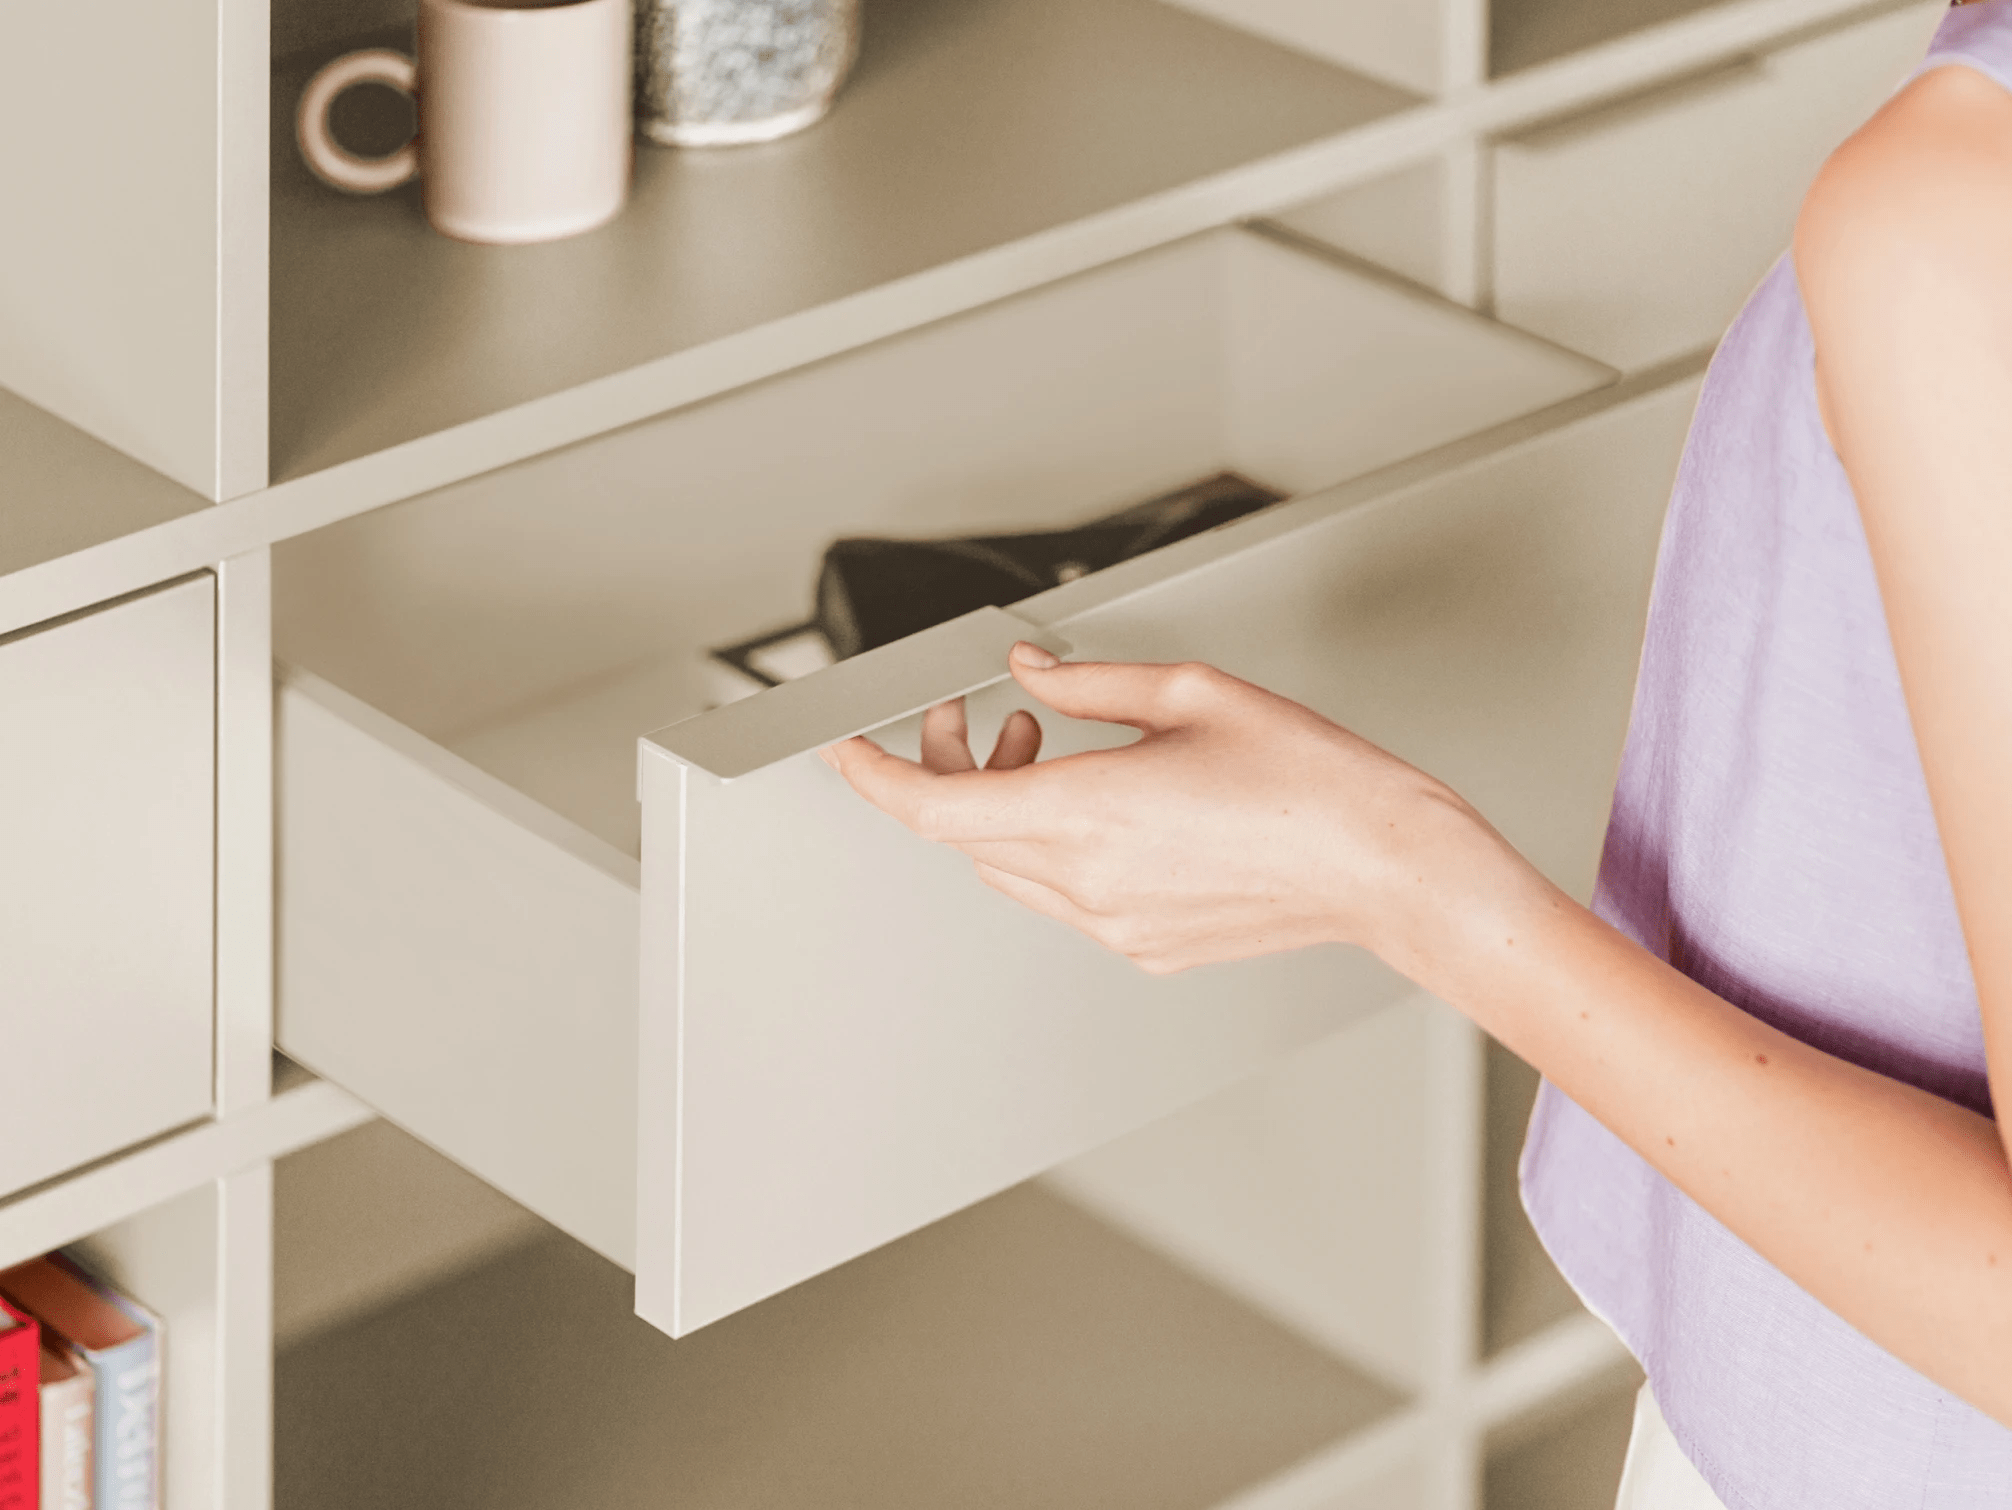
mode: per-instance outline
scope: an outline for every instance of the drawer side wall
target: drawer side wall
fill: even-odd
[[[278,1037],[281,1050],[348,1089],[390,1119],[602,1254],[625,1266],[633,1263],[635,1109],[632,1095],[636,991],[637,895],[635,888],[501,813],[456,779],[459,763],[406,733],[402,750],[328,705],[345,701],[284,683],[279,690]]]

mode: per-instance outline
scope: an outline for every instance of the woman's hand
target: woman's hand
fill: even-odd
[[[1448,925],[1497,911],[1483,894],[1488,886],[1544,884],[1477,813],[1442,784],[1302,706],[1204,665],[1062,664],[1047,652],[1022,643],[1009,664],[1018,683],[1042,703],[1070,717],[1130,725],[1144,736],[1134,744],[1037,763],[1040,727],[1024,710],[1008,720],[986,769],[980,770],[968,749],[962,703],[942,704],[925,715],[920,762],[894,757],[862,736],[824,752],[857,791],[919,834],[968,853],[985,882],[1158,973],[1327,942],[1360,944],[1414,975]]]

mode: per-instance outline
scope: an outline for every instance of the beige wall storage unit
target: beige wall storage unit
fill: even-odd
[[[872,688],[838,695],[829,725],[783,720],[737,780],[679,767],[664,748],[723,748],[719,731],[797,694],[848,686],[846,666],[663,734],[644,759],[640,908],[644,952],[642,1232],[636,1231],[636,738],[702,706],[701,651],[802,615],[818,550],[832,532],[1033,526],[1077,518],[1229,465],[1299,493],[1604,383],[1605,370],[1388,281],[1235,231],[1145,256],[612,438],[296,542],[280,552],[281,652],[381,710],[297,676],[281,696],[281,1046],[640,1275],[646,1315],[680,1332],[749,1303],[1189,1100],[1389,997],[1395,983],[1358,957],[1299,956],[1247,967],[1235,986],[1203,976],[1160,982],[1012,907],[855,800],[813,754],[821,742],[998,674],[1014,629],[981,646],[978,677],[940,633],[880,653],[916,701],[885,708]],[[1350,675],[1321,645],[1344,634],[1323,589],[1354,546],[1307,504],[1094,580],[1111,604],[1055,593],[1038,609],[1086,654],[1213,657],[1315,696],[1356,680],[1407,706],[1389,648]],[[1292,562],[1326,540],[1320,575],[1292,596]],[[359,637],[347,607],[370,600],[375,632]],[[686,1063],[663,1057],[682,1033]]]
[[[1512,135],[1496,145],[1494,293],[1498,316],[1626,369],[1641,366],[1714,342],[1790,239],[1802,194],[1827,154],[1879,106],[1920,53],[1945,6],[1915,4],[1759,57],[1735,58],[1709,71]]]
[[[861,65],[828,121],[790,140],[716,155],[644,148],[628,209],[602,232],[540,247],[471,247],[428,231],[412,188],[372,201],[326,193],[299,169],[289,119],[306,71],[343,49],[402,40],[413,0],[167,0],[145,7],[0,6],[7,219],[0,268],[0,846],[32,856],[1,883],[0,1022],[35,1136],[0,1150],[0,1264],[82,1239],[175,1316],[168,1510],[270,1510],[272,1159],[387,1115],[435,1151],[634,1271],[644,1312],[675,1332],[748,1308],[683,1348],[818,1302],[807,1277],[1041,1169],[1058,1191],[1403,1402],[1212,1510],[1477,1509],[1490,1441],[1609,1375],[1617,1344],[1560,1289],[1517,1288],[1533,1253],[1482,1259],[1484,1054],[1469,1024],[1340,952],[1152,981],[1010,907],[848,796],[810,753],[818,741],[993,674],[1016,625],[1004,615],[889,648],[902,699],[841,668],[717,713],[702,653],[803,617],[819,551],[837,533],[934,534],[1068,524],[1234,464],[1293,496],[1275,510],[1017,606],[1021,620],[1092,655],[1208,658],[1306,699],[1453,781],[1566,886],[1584,894],[1603,821],[1662,498],[1706,350],[1786,238],[1799,185],[1912,62],[1939,9],[1906,0],[869,0]],[[423,1243],[299,1277],[290,1327],[360,1309],[532,1228],[523,1209],[437,1201]],[[974,696],[981,739],[1011,702],[996,685]],[[1498,1146],[1489,1211],[1515,1209]],[[328,1076],[273,1069],[278,1040]]]
[[[208,574],[151,594],[0,641],[0,926],[0,1038],[4,1038],[10,1137],[0,1141],[0,1196],[208,1113],[211,1104],[215,589]]]

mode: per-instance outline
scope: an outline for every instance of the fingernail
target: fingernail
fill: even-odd
[[[1012,657],[1023,665],[1036,669],[1052,669],[1060,664],[1059,658],[1049,651],[1030,642],[1022,641],[1016,643],[1011,652]]]
[[[818,751],[819,757],[829,767],[835,770],[839,769],[837,759],[833,750],[829,747],[823,747]]]

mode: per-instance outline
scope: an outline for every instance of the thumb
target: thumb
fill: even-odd
[[[1014,647],[1008,662],[1014,678],[1027,692],[1053,710],[1071,718],[1126,725],[1147,733],[1163,732],[1189,722],[1195,711],[1188,685],[1202,668],[1178,665],[1114,662],[1062,662],[1042,648],[1022,642]]]

